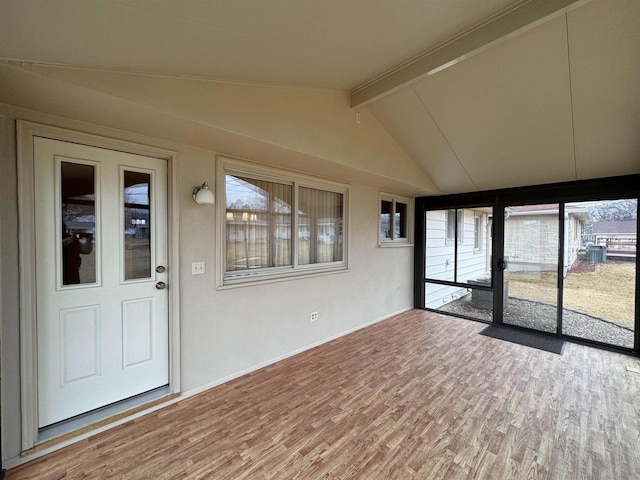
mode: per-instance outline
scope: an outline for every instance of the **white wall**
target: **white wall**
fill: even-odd
[[[179,172],[180,265],[181,329],[181,387],[184,392],[215,383],[222,379],[408,308],[412,307],[413,247],[378,248],[378,188],[355,183],[351,186],[350,271],[323,276],[217,291],[215,287],[215,209],[195,205],[191,199],[192,188],[205,180],[215,186],[215,151],[203,149],[123,132],[0,104],[1,133],[0,138],[0,159],[2,196],[0,200],[2,265],[0,270],[2,289],[2,439],[4,460],[15,458],[20,453],[20,407],[17,269],[18,247],[14,128],[13,117],[174,150],[178,152]],[[206,261],[206,275],[191,276],[190,268],[191,261]],[[311,311],[319,311],[319,320],[311,324],[309,317]]]

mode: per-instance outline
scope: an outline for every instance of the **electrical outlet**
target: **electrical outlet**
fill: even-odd
[[[310,316],[310,319],[312,322],[317,320],[318,318],[318,312],[312,312]]]
[[[205,262],[192,262],[192,275],[196,275],[205,274]]]

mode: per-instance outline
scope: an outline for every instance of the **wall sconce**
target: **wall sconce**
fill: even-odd
[[[213,192],[209,189],[208,182],[205,181],[201,186],[195,188],[192,195],[194,202],[199,205],[204,204],[215,204],[215,197]]]

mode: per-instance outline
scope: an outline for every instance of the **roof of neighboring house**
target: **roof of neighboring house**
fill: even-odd
[[[594,234],[635,234],[637,231],[637,220],[629,220],[625,221],[608,221],[594,222],[593,225],[593,230],[592,230]]]
[[[510,215],[516,216],[519,215],[543,215],[558,214],[559,208],[559,204],[538,204],[534,205],[529,205],[509,207]],[[570,205],[565,205],[565,212],[569,214],[580,215],[585,220],[589,219],[588,209],[585,207]]]

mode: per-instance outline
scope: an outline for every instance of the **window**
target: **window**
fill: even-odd
[[[446,211],[446,243],[449,244],[455,242],[456,224],[456,209],[451,209]]]
[[[385,245],[396,244],[406,245],[410,244],[409,233],[409,224],[410,215],[409,213],[410,199],[400,197],[396,197],[381,193],[380,198],[379,245]]]
[[[451,210],[447,210],[446,225],[446,243],[451,244],[455,242],[456,234],[456,221],[457,223],[457,237],[460,244],[464,244],[464,210],[449,209]]]
[[[482,243],[483,235],[483,215],[474,215],[474,251],[481,251],[483,247],[482,248],[483,241]]]
[[[224,201],[220,208],[221,218],[222,252],[220,264],[224,265],[221,284],[225,285],[272,278],[346,268],[345,231],[348,190],[346,186],[259,167],[249,167],[243,163],[224,159],[220,162],[219,177],[223,179],[217,190],[224,193]]]

